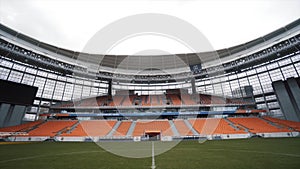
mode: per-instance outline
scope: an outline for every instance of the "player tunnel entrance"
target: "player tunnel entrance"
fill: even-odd
[[[161,136],[161,131],[157,130],[145,130],[144,134],[146,138],[148,138],[150,140],[160,140]]]

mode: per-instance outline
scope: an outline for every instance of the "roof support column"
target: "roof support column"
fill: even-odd
[[[108,95],[111,96],[112,96],[112,80],[107,81],[109,82],[108,85]]]
[[[195,77],[191,78],[191,84],[192,90],[192,94],[196,94],[197,93],[196,90],[195,82],[195,78],[193,78]]]

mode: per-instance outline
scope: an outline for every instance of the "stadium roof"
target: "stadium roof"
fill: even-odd
[[[164,71],[172,70],[173,73],[187,72],[190,65],[212,63],[217,62],[221,63],[220,57],[223,61],[227,61],[231,59],[237,59],[241,57],[279,41],[295,35],[299,33],[300,29],[300,19],[293,22],[266,35],[243,44],[224,49],[214,51],[197,53],[174,54],[174,55],[169,54],[165,55],[104,55],[83,53],[62,48],[45,43],[18,32],[1,24],[0,25],[0,29],[1,33],[6,40],[14,41],[12,43],[28,46],[32,49],[43,52],[56,59],[66,61],[84,63],[89,65],[97,63],[93,66],[97,69],[109,69],[113,72],[117,69],[122,72],[123,70],[132,71],[134,73],[138,73],[135,71],[148,71],[160,74]],[[199,55],[201,59],[200,61]]]
[[[89,39],[99,30],[111,23],[119,19],[136,14],[151,13],[165,14],[177,17],[191,24],[204,34],[212,45],[214,49],[220,49],[238,45],[262,36],[276,29],[284,26],[295,20],[300,16],[300,12],[298,8],[300,1],[296,0],[290,0],[286,1],[278,0],[264,0],[260,1],[246,0],[206,0],[184,1],[173,0],[151,1],[146,0],[136,1],[121,1],[115,0],[109,1],[79,0],[74,1],[64,0],[57,1],[49,0],[27,0],[21,1],[17,0],[1,1],[0,10],[0,22],[18,31],[44,42],[67,49],[78,51],[82,50]],[[177,44],[167,42],[162,39],[138,39],[125,46],[121,44],[117,46],[116,50],[112,50],[110,54],[119,54],[131,55],[145,49],[160,49],[169,53],[190,53],[190,50]],[[85,51],[89,54],[94,52]]]

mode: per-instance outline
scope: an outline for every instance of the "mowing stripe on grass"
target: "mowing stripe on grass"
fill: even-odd
[[[31,144],[34,142],[0,142],[0,145],[10,145],[13,144],[11,145],[20,144]]]
[[[228,151],[226,152],[230,151],[233,152],[237,152],[252,153],[266,154],[279,155],[283,156],[296,157],[300,157],[300,155],[298,154],[281,153],[268,152],[260,151],[244,150],[237,150],[221,149],[207,149],[205,150],[218,151]]]
[[[27,157],[22,157],[13,159],[5,160],[0,161],[0,163],[5,163],[7,162],[18,161],[31,159],[40,158],[46,157],[59,156],[70,155],[79,154],[94,153],[98,153],[107,152],[105,151],[80,151],[76,152],[62,153],[58,154],[44,155],[33,156]]]

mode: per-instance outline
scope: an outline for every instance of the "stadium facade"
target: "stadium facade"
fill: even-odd
[[[274,117],[291,120],[289,113],[281,110],[282,104],[277,96],[281,93],[275,92],[276,87],[272,87],[273,82],[295,79],[299,86],[300,62],[300,19],[255,40],[229,48],[206,52],[168,55],[112,55],[90,54],[64,49],[44,43],[16,31],[4,25],[0,24],[0,79],[30,86],[37,87],[37,92],[32,105],[26,105],[24,111],[24,120],[35,120],[44,115],[48,117],[58,113],[74,113],[78,111],[92,113],[96,109],[100,109],[100,113],[113,112],[117,110],[126,110],[125,105],[115,105],[107,102],[94,107],[93,103],[82,106],[90,98],[95,98],[96,103],[102,96],[111,101],[113,96],[126,91],[128,96],[137,96],[129,99],[131,108],[139,109],[145,107],[149,109],[172,112],[195,110],[191,105],[179,103],[181,105],[176,107],[175,100],[170,96],[160,99],[161,95],[165,96],[174,92],[183,93],[194,100],[197,110],[210,112],[220,110],[224,112],[232,107],[245,113],[258,112]],[[148,105],[144,105],[140,102],[136,102],[137,97],[144,95],[158,99],[156,105],[152,102]],[[294,121],[299,121],[299,112],[296,112]],[[222,98],[223,104],[211,98]],[[291,103],[297,109],[298,103]],[[115,98],[124,103],[125,99]],[[182,96],[180,100],[185,100],[186,96]],[[2,109],[6,103],[1,103]],[[76,125],[76,121],[69,125]],[[205,100],[211,101],[207,104]],[[112,126],[117,124],[113,122]]]

